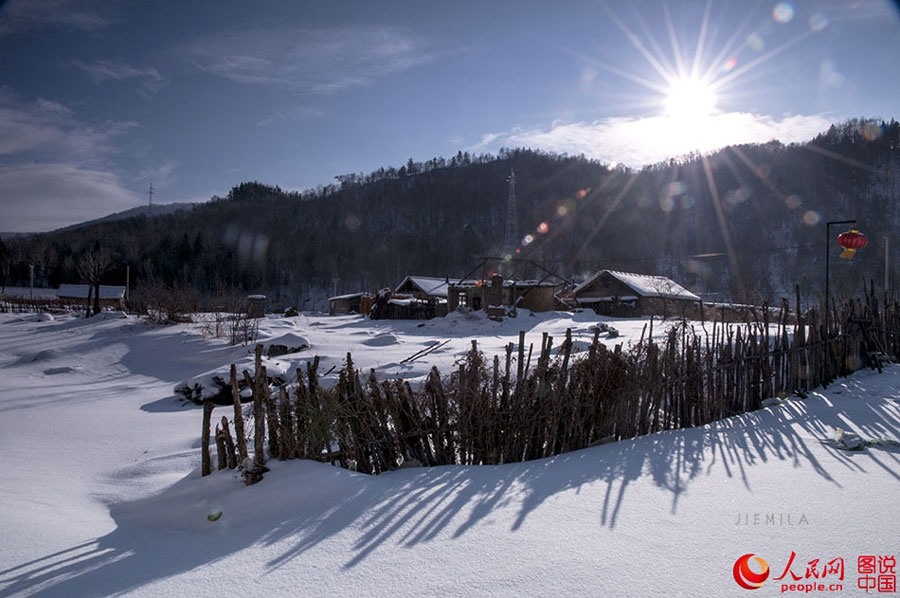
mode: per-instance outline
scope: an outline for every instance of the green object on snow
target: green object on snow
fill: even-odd
[[[222,516],[222,512],[221,511],[217,511],[208,515],[207,519],[212,522],[216,521]]]

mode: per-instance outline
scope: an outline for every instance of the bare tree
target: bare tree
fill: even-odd
[[[100,281],[103,274],[110,269],[113,263],[111,255],[106,251],[100,248],[99,242],[95,242],[93,251],[82,256],[78,262],[77,269],[80,276],[87,281],[93,292],[89,291],[88,298],[93,294],[93,312],[89,303],[87,311],[88,316],[94,315],[100,312]]]

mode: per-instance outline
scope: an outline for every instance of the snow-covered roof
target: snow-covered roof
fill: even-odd
[[[330,296],[329,301],[354,299],[355,298],[367,296],[372,296],[368,293],[361,292],[355,293],[331,297]]]
[[[526,280],[513,280],[503,279],[503,287],[512,287],[514,284],[517,288],[538,287],[556,287],[560,284],[548,281]],[[451,281],[450,285],[454,287],[461,288],[481,286],[486,287],[491,287],[492,281],[490,280],[465,279],[467,280]]]
[[[56,294],[58,298],[78,299],[88,299],[90,285],[74,284],[61,284]],[[122,286],[104,285],[100,285],[99,290],[99,295],[100,299],[122,299],[125,295],[126,287]]]
[[[701,298],[670,279],[662,276],[647,275],[607,270],[601,270],[589,279],[576,287],[573,292],[576,296],[599,278],[602,274],[607,273],[633,290],[642,297],[663,297],[699,301]]]
[[[414,276],[408,276],[396,287],[395,292],[400,292],[400,289],[409,281],[420,290],[426,294],[432,296],[447,298],[447,283],[446,279],[430,277]]]

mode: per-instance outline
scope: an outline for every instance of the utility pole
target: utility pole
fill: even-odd
[[[886,296],[889,291],[889,237],[884,235],[885,246],[884,269],[884,290]]]
[[[30,263],[29,267],[30,283],[30,299],[33,304],[34,301],[34,292],[33,294],[34,286],[34,265]]]
[[[507,216],[503,249],[503,254],[505,258],[510,258],[515,257],[515,251],[519,241],[517,226],[517,213],[515,191],[516,176],[512,168],[508,179],[509,183],[509,187],[507,207]]]
[[[148,195],[149,199],[148,208],[148,214],[152,214],[154,188],[153,190],[152,180],[149,185]]]

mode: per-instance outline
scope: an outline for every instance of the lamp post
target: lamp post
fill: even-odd
[[[826,222],[826,248],[825,271],[825,305],[824,309],[825,319],[825,338],[827,339],[829,334],[830,322],[829,284],[830,264],[830,227],[833,225],[846,225],[855,224],[857,220],[834,221],[830,221]]]

